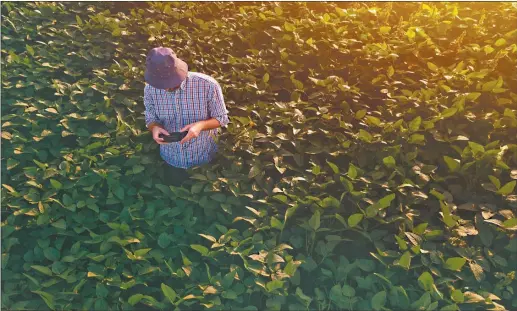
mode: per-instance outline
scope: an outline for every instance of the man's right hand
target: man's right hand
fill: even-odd
[[[154,126],[152,129],[152,136],[155,141],[159,144],[166,144],[168,143],[164,141],[164,139],[159,137],[159,134],[168,135],[170,134],[166,131],[166,130],[159,126]]]

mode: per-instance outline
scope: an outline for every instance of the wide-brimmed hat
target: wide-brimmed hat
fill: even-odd
[[[176,56],[172,49],[163,47],[155,47],[149,53],[146,62],[145,81],[150,85],[156,88],[161,89],[174,88],[178,86],[186,79],[188,72],[188,65]]]

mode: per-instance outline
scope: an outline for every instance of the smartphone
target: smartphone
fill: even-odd
[[[159,136],[159,137],[164,139],[165,142],[178,142],[180,141],[187,135],[188,131],[183,131],[185,132],[173,132],[168,135],[165,135],[160,133]]]

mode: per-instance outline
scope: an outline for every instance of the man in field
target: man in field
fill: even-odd
[[[147,127],[152,134],[152,138],[160,145],[160,155],[166,164],[165,178],[173,185],[178,185],[189,176],[185,170],[191,167],[207,163],[212,160],[217,150],[217,146],[214,138],[219,127],[224,127],[229,123],[228,115],[221,88],[217,81],[207,75],[188,71],[188,65],[180,59],[176,55],[170,48],[158,47],[152,49],[147,56],[145,76],[146,85],[144,89],[145,121]],[[187,134],[181,141],[168,143],[159,134],[168,135],[173,132],[183,132],[188,130]]]

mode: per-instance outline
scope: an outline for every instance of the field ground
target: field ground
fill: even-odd
[[[517,310],[517,209],[517,3],[315,3],[67,2],[2,2],[2,167],[2,262],[2,310],[117,310],[170,309],[189,310]],[[150,47],[169,46],[196,71],[211,75],[221,83],[232,122],[219,139],[220,151],[216,164],[193,169],[191,188],[165,187],[157,147],[145,129],[142,103],[144,60]]]

